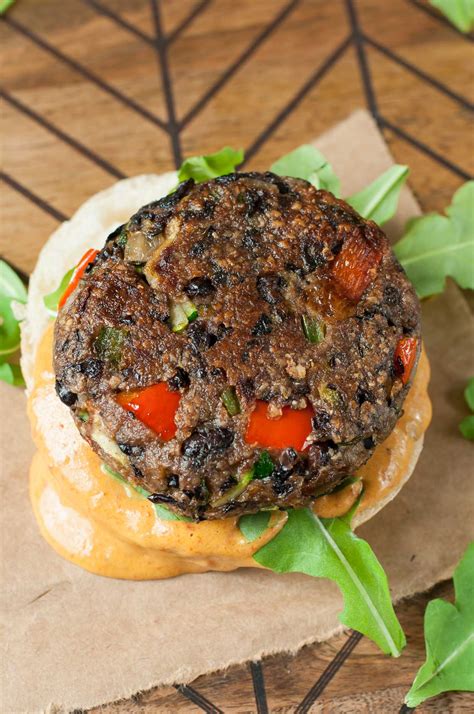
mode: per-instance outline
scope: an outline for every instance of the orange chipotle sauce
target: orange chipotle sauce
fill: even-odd
[[[38,449],[30,468],[30,494],[35,515],[44,538],[61,556],[91,572],[110,577],[138,580],[167,578],[186,573],[232,570],[239,567],[260,567],[251,556],[274,536],[287,520],[285,512],[272,512],[268,530],[254,542],[248,543],[240,532],[237,517],[198,523],[163,519],[153,505],[133,488],[115,479],[104,470],[100,458],[81,437],[67,408],[58,401],[55,394],[52,361],[53,326],[45,332],[37,351],[33,387],[29,396],[28,407],[34,439]],[[431,406],[427,391],[430,365],[423,351],[413,383],[404,405],[404,413],[387,439],[377,447],[371,459],[357,473],[361,480],[336,493],[317,498],[313,510],[325,518],[344,514],[356,500],[363,486],[364,491],[359,510],[369,508],[396,488],[406,473],[416,442],[428,427],[431,415]]]

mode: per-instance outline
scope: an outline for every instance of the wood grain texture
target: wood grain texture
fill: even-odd
[[[29,273],[41,247],[62,216],[69,217],[89,195],[112,184],[118,176],[167,170],[173,166],[174,156],[210,152],[228,143],[250,149],[249,169],[265,169],[275,158],[324,131],[356,109],[367,104],[377,118],[396,160],[411,166],[410,184],[425,210],[442,210],[474,166],[470,105],[474,96],[472,43],[442,20],[423,0],[333,0],[161,0],[157,5],[163,37],[156,43],[156,16],[151,0],[19,0],[1,24],[3,104],[3,169],[9,178],[1,197],[2,225],[0,252],[17,267]],[[452,597],[452,585],[446,583],[397,607],[409,644],[399,661],[386,658],[366,639],[351,644],[348,633],[322,644],[305,647],[295,656],[281,655],[265,659],[260,669],[241,666],[197,679],[189,689],[161,688],[94,710],[96,714],[215,711],[238,712],[300,712],[305,696],[346,645],[356,645],[308,711],[329,714],[353,712],[396,713],[424,655],[421,621],[429,596]],[[420,712],[473,712],[474,697],[450,693],[418,708]]]

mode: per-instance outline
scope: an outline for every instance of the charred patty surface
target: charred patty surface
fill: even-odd
[[[80,432],[111,468],[152,493],[155,501],[192,518],[216,518],[272,507],[298,507],[329,491],[362,465],[396,425],[408,386],[400,376],[395,356],[400,339],[414,337],[420,350],[420,316],[417,298],[380,228],[362,218],[345,203],[301,180],[278,177],[272,174],[243,173],[225,176],[199,185],[186,181],[174,194],[144,207],[110,237],[60,312],[56,323],[54,360],[58,395],[71,409]],[[173,429],[167,432],[144,424],[143,411],[125,407],[131,391],[135,398],[154,385],[154,410],[164,401],[160,420],[167,418]],[[296,412],[310,424],[304,444],[292,444],[291,418]],[[268,434],[284,415],[289,437],[279,431],[284,446],[268,446]],[[176,306],[188,305],[189,323],[176,332]],[[260,436],[248,428],[257,411],[260,415]],[[189,301],[195,306],[198,315],[189,313]]]

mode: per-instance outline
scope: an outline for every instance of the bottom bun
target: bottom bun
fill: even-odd
[[[164,507],[154,505],[135,489],[113,475],[79,434],[68,408],[61,403],[56,394],[52,360],[53,331],[50,325],[39,344],[29,382],[29,412],[35,442],[38,448],[30,470],[30,490],[34,511],[43,536],[60,555],[91,572],[111,577],[140,580],[172,577],[184,573],[233,570],[239,567],[260,567],[251,557],[282,528],[286,520],[285,512],[273,511],[268,528],[258,540],[248,543],[240,532],[237,517],[197,523],[174,519]],[[431,418],[431,405],[427,392],[430,371],[428,361],[423,351],[409,394],[405,400],[404,413],[387,439],[377,447],[372,457],[357,473],[360,480],[335,493],[318,498],[314,504],[314,512],[323,517],[332,517],[345,514],[364,491],[353,522],[355,526],[369,519],[394,497],[413,472],[423,444],[423,436]]]

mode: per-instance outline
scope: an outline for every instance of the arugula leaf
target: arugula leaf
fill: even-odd
[[[261,511],[255,514],[245,515],[240,518],[239,523],[239,528],[247,541],[252,542],[260,537],[268,527],[270,519],[270,512]]]
[[[360,631],[375,642],[386,653],[398,657],[405,644],[405,637],[392,606],[386,575],[368,543],[357,537],[350,528],[350,520],[354,509],[343,518],[321,519],[309,509],[288,510],[288,520],[280,532],[253,556],[258,563],[276,572],[299,572],[316,577],[323,577],[335,580],[344,596],[344,609],[339,618],[345,625]],[[253,540],[264,531],[264,516],[258,514],[240,519],[239,525],[244,536],[249,540]]]
[[[14,352],[20,347],[20,331],[19,322],[16,317],[12,306],[12,302],[24,304],[27,299],[27,292],[23,283],[19,277],[9,265],[4,261],[0,259],[0,355],[6,355]]]
[[[4,362],[6,363],[0,364],[0,381],[3,381],[13,386],[18,386],[25,387],[25,382],[21,370],[20,366],[16,364],[11,364]]]
[[[464,418],[459,424],[459,428],[463,437],[469,440],[474,441],[474,413]]]
[[[70,282],[76,268],[72,268],[64,275],[58,287],[52,292],[48,294],[43,297],[43,302],[45,306],[52,315],[56,316],[57,312],[58,312],[59,302]]]
[[[465,184],[455,193],[451,204],[446,210],[447,217],[433,213],[414,219],[407,224],[405,235],[394,247],[394,251],[421,298],[442,292],[444,288],[446,277],[450,276],[463,288],[474,289],[474,180]]]
[[[469,32],[474,26],[474,0],[430,0],[431,4],[442,12],[449,20],[453,24],[462,32],[465,33]]]
[[[27,299],[27,291],[21,279],[9,265],[4,261],[0,259],[0,295],[3,297],[9,297],[19,302],[25,303]]]
[[[474,412],[474,377],[471,377],[464,391],[465,400],[470,409],[470,410]]]
[[[409,171],[408,166],[396,165],[391,167],[368,186],[361,191],[345,199],[362,217],[373,220],[380,225],[382,225],[392,218],[396,212],[397,208],[400,191],[407,178]]]
[[[467,691],[474,691],[474,541],[468,547],[454,574],[455,601],[454,605],[441,599],[434,600],[429,603],[425,612],[424,627],[426,646],[426,660],[420,669],[405,699],[405,703],[411,707],[415,707],[425,700],[441,693],[454,690]]]
[[[271,165],[270,170],[278,175],[304,179],[313,184],[316,188],[331,191],[334,195],[339,196],[340,182],[333,170],[331,165],[319,151],[314,146],[305,144],[285,155]]]
[[[14,4],[15,0],[0,0],[0,15],[1,15],[5,14],[8,9]]]
[[[471,414],[463,419],[459,424],[459,428],[464,438],[474,441],[474,414]],[[466,387],[464,391],[465,400],[472,413],[474,411],[474,377],[469,380],[467,387]]]
[[[219,151],[209,155],[197,156],[186,159],[181,166],[178,172],[178,178],[179,182],[192,178],[198,183],[234,172],[238,164],[242,162],[244,158],[244,153],[242,149],[236,150],[230,147],[225,147]]]

